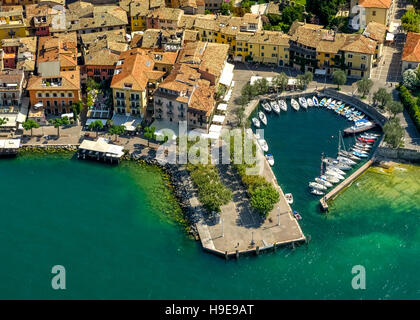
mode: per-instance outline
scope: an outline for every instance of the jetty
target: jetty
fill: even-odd
[[[372,160],[369,160],[359,168],[352,174],[333,189],[330,192],[320,199],[320,204],[323,211],[327,212],[328,210],[328,201],[335,198],[338,194],[348,186],[355,180],[373,164],[375,160],[371,159]]]
[[[239,257],[245,255],[257,255],[266,251],[274,251],[278,248],[286,246],[293,248],[307,241],[297,220],[278,183],[273,171],[258,144],[257,153],[259,158],[257,162],[261,167],[260,174],[277,189],[280,195],[280,199],[266,218],[262,218],[259,214],[252,209],[247,192],[234,169],[230,164],[222,168],[222,179],[230,179],[226,181],[233,190],[233,200],[227,204],[222,206],[220,216],[213,218],[203,218],[195,224],[203,249],[208,252],[215,254],[226,259]],[[191,207],[198,206],[196,198]]]
[[[95,141],[85,139],[80,145],[78,151],[77,155],[78,159],[82,158],[83,159],[90,159],[108,161],[109,159],[110,163],[116,162],[119,163],[121,158],[124,154],[122,146],[115,145],[110,143],[108,139],[100,137]]]

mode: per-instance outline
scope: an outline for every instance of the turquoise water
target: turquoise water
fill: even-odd
[[[112,167],[98,163],[54,157],[24,157],[0,160],[0,179],[3,187],[0,196],[0,298],[51,299],[259,299],[383,299],[420,298],[420,276],[418,272],[420,251],[420,169],[411,167],[396,168],[391,174],[374,169],[366,173],[333,203],[330,213],[326,216],[318,212],[318,199],[307,192],[307,183],[318,173],[320,152],[324,152],[332,156],[337,146],[336,137],[338,129],[348,126],[348,122],[325,110],[291,112],[270,116],[265,135],[276,162],[274,170],[283,189],[294,194],[295,201],[294,208],[301,212],[303,219],[301,224],[305,234],[311,236],[311,243],[292,251],[286,248],[273,253],[227,261],[203,252],[199,243],[188,238],[181,225],[174,218],[179,209],[174,202],[162,176],[156,169],[129,164]],[[56,291],[51,288],[51,267],[58,264],[66,267],[66,290]],[[351,270],[354,265],[363,265],[366,269],[366,290],[353,290],[351,286]]]

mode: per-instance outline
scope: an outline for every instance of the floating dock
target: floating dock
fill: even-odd
[[[334,199],[338,194],[355,180],[364,172],[371,166],[374,161],[374,159],[370,159],[372,160],[369,160],[352,174],[333,189],[326,195],[320,199],[320,204],[323,211],[327,212],[328,210],[328,202],[330,199]]]

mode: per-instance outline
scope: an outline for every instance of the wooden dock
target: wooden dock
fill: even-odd
[[[320,203],[322,210],[326,212],[328,211],[328,201],[335,198],[340,192],[348,186],[370,167],[375,160],[371,159],[372,160],[369,160],[352,174],[328,193],[328,194],[321,198]]]

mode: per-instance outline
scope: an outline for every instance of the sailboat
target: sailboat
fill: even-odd
[[[314,106],[319,106],[319,102],[316,96],[313,96],[312,98]]]
[[[299,111],[300,107],[299,104],[296,100],[292,98],[291,101],[291,105],[295,111]]]
[[[264,100],[261,105],[262,105],[263,109],[267,112],[271,112],[272,109],[269,103]]]
[[[306,99],[304,97],[300,97],[298,100],[300,105],[304,108],[307,109],[308,105]]]
[[[252,122],[253,124],[256,128],[260,128],[260,122],[257,118],[253,117],[255,118],[252,118]]]
[[[281,113],[280,112],[280,108],[276,101],[274,100],[275,101],[271,101],[271,106],[273,111],[277,114]]]
[[[264,125],[267,125],[267,119],[265,114],[261,111],[258,113],[258,115],[261,121]]]
[[[279,104],[281,110],[286,111],[287,111],[287,104],[285,100],[278,100],[278,104]]]
[[[309,107],[313,107],[314,105],[314,103],[312,99],[310,98],[305,99],[307,100],[307,104]]]

